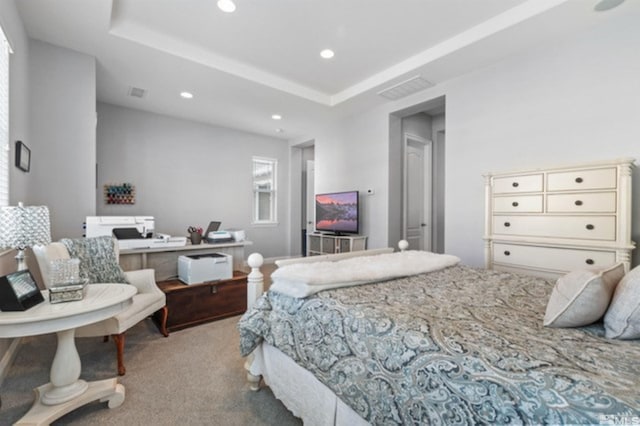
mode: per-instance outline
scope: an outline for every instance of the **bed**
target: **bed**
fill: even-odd
[[[640,421],[640,342],[605,339],[602,323],[573,329],[542,327],[545,310],[553,285],[544,279],[504,272],[480,269],[456,264],[438,270],[366,284],[325,290],[305,297],[292,297],[271,290],[260,296],[239,322],[241,354],[249,357],[249,375],[254,381],[261,375],[276,397],[307,424],[596,424],[623,420],[627,422]]]

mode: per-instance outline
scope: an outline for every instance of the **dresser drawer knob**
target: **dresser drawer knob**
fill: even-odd
[[[514,207],[518,207],[519,203],[517,201],[513,201],[515,202],[512,202],[512,206]]]
[[[514,187],[518,187],[519,185],[519,183],[517,182],[513,182],[512,185]]]
[[[577,206],[582,206],[583,204],[584,203],[580,200],[576,200],[574,204]]]
[[[586,227],[587,230],[591,230],[595,229],[595,226],[591,224],[587,224]]]
[[[585,263],[589,265],[593,265],[595,263],[593,259],[588,258],[588,259],[585,260]]]
[[[510,227],[511,226],[510,222],[505,222],[504,225],[506,227]]]
[[[584,180],[580,177],[577,177],[575,180],[576,183],[582,183],[583,181]]]
[[[511,253],[509,252],[511,251],[505,250],[504,253],[505,256],[510,256]]]

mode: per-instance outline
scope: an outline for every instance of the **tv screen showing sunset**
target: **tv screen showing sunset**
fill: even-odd
[[[316,205],[316,230],[321,231],[356,233],[358,232],[358,192],[342,192],[344,193],[322,194],[318,194],[315,199]]]

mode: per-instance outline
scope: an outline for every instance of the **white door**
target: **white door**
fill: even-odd
[[[307,174],[306,177],[306,209],[305,228],[307,229],[307,233],[312,233],[315,229],[315,207],[314,170],[314,160],[307,160],[306,165]]]
[[[403,238],[409,241],[409,249],[431,251],[432,232],[431,213],[432,185],[432,145],[431,141],[405,133],[404,137],[403,206]]]

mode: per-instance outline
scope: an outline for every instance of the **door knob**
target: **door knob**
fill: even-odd
[[[427,226],[426,223],[421,223],[420,227],[421,226],[422,227],[426,227]]]

